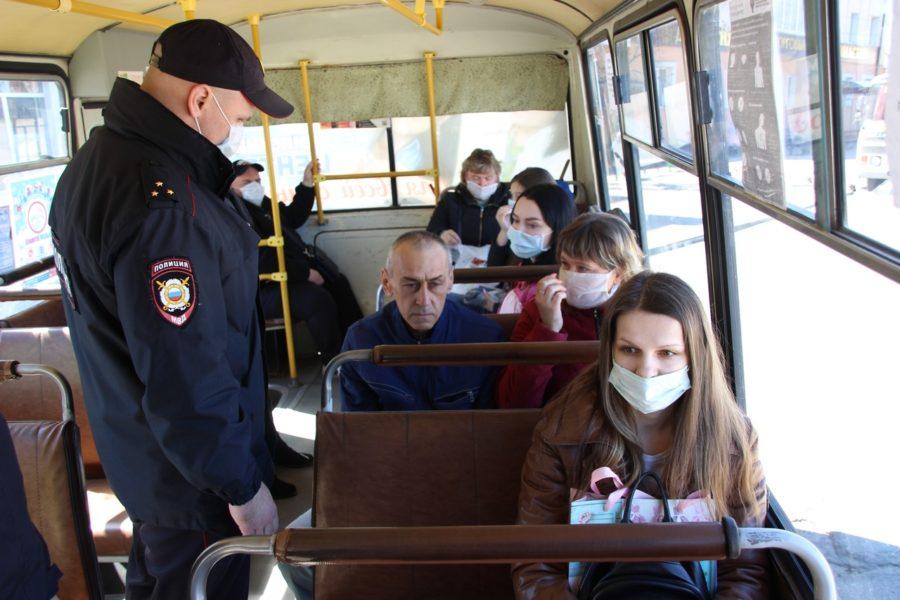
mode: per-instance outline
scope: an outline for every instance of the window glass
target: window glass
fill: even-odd
[[[642,199],[645,216],[647,244],[651,269],[676,274],[690,284],[709,311],[709,297],[701,202],[698,178],[686,171],[663,160],[652,153],[639,149],[640,180]]]
[[[817,54],[814,35],[806,35],[804,0],[774,0],[770,2],[725,2],[701,8],[698,33],[701,69],[708,74],[712,122],[707,128],[711,169],[714,173],[742,186],[760,198],[783,208],[788,207],[812,218],[815,208],[815,142],[821,138],[821,117],[818,97]]]
[[[459,183],[461,164],[474,148],[490,149],[501,163],[501,180],[508,181],[521,170],[535,166],[545,168],[555,177],[560,176],[567,162],[571,157],[566,111],[518,111],[504,112],[472,113],[440,116],[436,119],[438,132],[441,190]],[[432,158],[429,119],[425,117],[391,118],[396,167],[398,171],[432,169]],[[434,205],[433,177],[398,178],[398,195],[400,206]],[[572,177],[570,168],[567,179]]]
[[[63,110],[66,106],[64,91],[61,82],[47,80],[5,79],[0,76],[0,166],[69,157],[68,136],[63,126]]]
[[[0,176],[0,271],[5,271],[40,260],[52,254],[52,242],[48,219],[52,199],[58,180],[66,165],[58,165],[50,167],[29,170]],[[54,268],[2,289],[7,290],[29,288],[59,288]],[[0,302],[0,320],[32,306],[33,302]]]
[[[692,112],[688,97],[687,76],[683,40],[679,23],[673,21],[654,28],[649,31],[650,44],[653,61],[657,107],[659,119],[660,145],[692,160],[693,153],[692,130],[691,132]]]
[[[619,208],[630,218],[618,108],[615,103],[613,80],[614,73],[609,42],[605,40],[587,50],[589,72],[591,84],[592,114],[601,166],[605,174],[606,192],[609,198],[610,208]]]
[[[323,175],[389,171],[387,128],[385,123],[374,121],[315,123],[316,148]],[[295,186],[301,182],[304,170],[310,159],[307,124],[301,123],[276,125],[271,127],[272,143],[276,166],[276,180],[279,200],[288,204],[292,200]],[[389,207],[393,204],[389,178],[324,181],[319,187],[324,210],[342,210]],[[262,127],[247,127],[235,157],[265,165],[265,150]],[[269,196],[269,179],[264,173],[261,181]]]
[[[845,193],[844,224],[851,229],[900,251],[900,203],[894,190],[900,171],[900,139],[887,133],[900,128],[900,116],[896,108],[900,99],[900,73],[891,73],[891,40],[900,41],[900,21],[895,19],[892,2],[888,0],[874,0],[864,3],[842,1],[838,3],[841,29],[840,61],[842,141]],[[855,22],[868,23],[865,37],[852,27]],[[850,14],[848,31],[846,15],[851,9],[863,12]]]
[[[895,317],[900,303],[900,286],[738,200],[725,199],[741,217],[733,232],[735,248],[742,343],[741,347],[747,411],[760,435],[761,456],[768,484],[798,531],[818,545],[835,570],[839,597],[896,597],[896,580],[874,574],[900,546],[900,528],[887,525],[883,510],[855,510],[842,490],[848,487],[838,480],[883,482],[875,496],[888,496],[897,490],[897,483],[884,471],[896,462],[896,387],[890,376],[897,371],[897,341],[900,337],[900,321]],[[848,295],[862,300],[855,308],[847,304]]]
[[[621,78],[620,84],[622,95],[622,108],[624,119],[625,132],[637,139],[649,144],[653,144],[648,90],[644,68],[644,55],[641,34],[637,34],[616,43],[618,68]]]

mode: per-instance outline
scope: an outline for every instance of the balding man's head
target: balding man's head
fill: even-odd
[[[422,231],[405,233],[395,241],[389,254],[386,265],[382,272],[382,283],[386,292],[394,298],[403,319],[412,330],[423,332],[432,329],[442,313],[447,296],[453,284],[453,273],[449,250],[440,238],[428,232]]]

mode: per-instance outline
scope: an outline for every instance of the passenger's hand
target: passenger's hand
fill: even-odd
[[[566,288],[554,273],[541,279],[537,285],[535,300],[538,308],[541,320],[546,327],[555,332],[561,331],[563,324],[563,320],[561,310],[561,303],[566,297]]]
[[[453,230],[447,229],[440,234],[440,238],[449,246],[455,246],[461,244],[461,239],[457,233]]]
[[[270,535],[276,532],[278,528],[278,517],[277,510],[269,490],[263,482],[258,491],[250,501],[242,505],[229,505],[229,513],[237,525],[242,535]]]
[[[510,226],[509,216],[512,210],[512,207],[508,205],[504,205],[499,207],[496,214],[496,218],[502,232],[506,232],[506,231]]]
[[[324,284],[324,280],[322,276],[318,271],[314,269],[310,269],[309,272],[308,281],[320,286]]]
[[[313,162],[309,162],[305,168],[303,177],[302,184],[307,187],[314,187],[314,183]],[[320,163],[317,158],[316,163],[316,173],[321,171]]]

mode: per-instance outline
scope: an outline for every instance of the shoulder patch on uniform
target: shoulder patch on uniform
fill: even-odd
[[[142,191],[148,208],[171,208],[181,205],[186,207],[190,205],[189,197],[182,197],[186,195],[183,180],[162,166],[151,161],[147,161],[141,164],[141,179]],[[187,200],[187,206],[184,205]]]
[[[150,291],[154,305],[161,317],[173,325],[180,328],[187,324],[193,314],[197,300],[197,288],[190,259],[180,257],[169,257],[152,262],[149,267]]]

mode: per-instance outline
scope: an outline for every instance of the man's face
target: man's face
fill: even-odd
[[[252,167],[248,167],[244,173],[236,177],[235,178],[231,185],[231,190],[240,196],[241,194],[240,190],[247,184],[251,182],[261,182],[260,172]]]
[[[197,118],[199,122],[202,134],[212,143],[218,145],[224,143],[230,132],[230,127],[242,126],[251,118],[254,108],[252,104],[238,91],[212,88],[206,85],[197,87],[206,88],[200,96],[201,104],[198,109],[200,113]]]
[[[436,243],[429,243],[419,247],[413,243],[407,243],[395,248],[390,263],[390,272],[387,268],[382,271],[382,282],[387,293],[393,297],[404,320],[413,331],[426,332],[432,329],[442,313],[447,295],[452,287],[453,275],[446,251]]]

